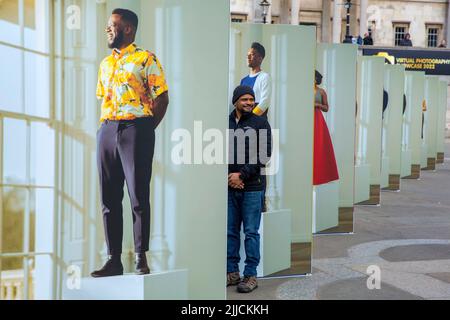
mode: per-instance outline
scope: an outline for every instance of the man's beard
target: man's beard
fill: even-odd
[[[252,107],[252,109],[248,111],[246,109],[242,109],[241,113],[245,115],[251,114],[253,111],[254,107]]]
[[[112,43],[108,43],[108,47],[111,49],[118,48],[120,48],[123,42],[123,39],[124,37],[122,32],[118,32]]]

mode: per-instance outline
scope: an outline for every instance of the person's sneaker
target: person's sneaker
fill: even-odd
[[[258,286],[257,280],[255,276],[249,276],[251,277],[246,276],[238,285],[237,290],[240,293],[249,293],[255,290]]]
[[[123,275],[123,267],[120,258],[120,256],[116,257],[117,256],[109,256],[108,260],[102,268],[91,273],[91,276],[95,278],[104,277],[116,276]]]
[[[227,273],[227,287],[230,286],[238,285],[239,284],[241,280],[239,272],[230,272],[232,273]]]

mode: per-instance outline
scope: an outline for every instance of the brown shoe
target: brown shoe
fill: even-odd
[[[135,274],[138,275],[145,275],[150,274],[150,269],[149,269],[145,253],[136,253],[135,258]]]
[[[120,259],[120,255],[115,255],[117,256],[110,256],[104,266],[100,269],[92,272],[91,276],[95,278],[105,277],[118,276],[123,275],[123,267]]]
[[[227,287],[230,286],[238,285],[239,284],[241,280],[239,272],[230,272],[232,273],[227,273]]]
[[[258,286],[257,280],[255,276],[249,276],[251,277],[246,276],[239,284],[237,288],[237,291],[240,293],[249,293],[255,290]]]

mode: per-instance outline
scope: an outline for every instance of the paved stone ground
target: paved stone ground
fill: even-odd
[[[293,299],[335,299],[366,300],[393,299],[399,300],[412,299],[450,299],[450,159],[446,158],[445,163],[437,166],[436,172],[422,171],[420,180],[401,180],[401,192],[381,192],[381,207],[355,207],[355,235],[337,235],[315,236],[313,246],[313,272],[311,276],[296,278],[259,280],[259,289],[249,294],[237,294],[234,288],[228,288],[228,298],[236,300]],[[370,266],[379,270],[381,277],[380,289],[369,290],[366,285],[374,283],[367,272]],[[450,140],[446,140],[446,155],[450,156]]]

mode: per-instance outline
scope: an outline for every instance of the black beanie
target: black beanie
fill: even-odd
[[[255,98],[255,94],[252,88],[248,86],[240,85],[234,90],[232,102],[233,106],[239,99],[239,98],[243,96],[244,95],[249,94]]]

